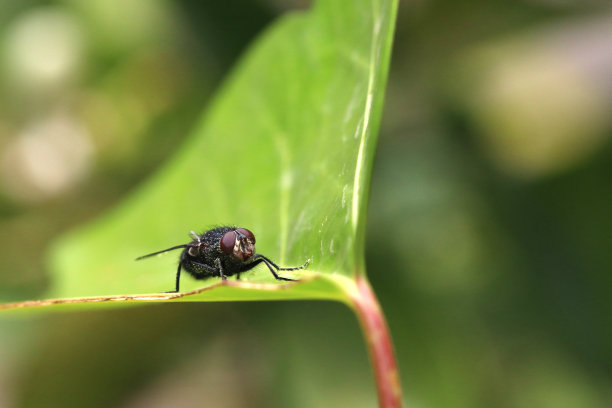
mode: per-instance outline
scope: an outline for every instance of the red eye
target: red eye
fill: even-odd
[[[224,253],[228,254],[232,253],[235,244],[236,238],[236,234],[234,231],[230,231],[226,233],[225,233],[221,239],[220,244],[221,249]]]
[[[243,228],[238,228],[236,231],[243,235],[254,244],[255,244],[255,239],[254,235],[250,230]]]

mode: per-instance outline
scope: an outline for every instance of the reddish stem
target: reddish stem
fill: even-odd
[[[357,292],[351,297],[364,333],[370,356],[374,369],[378,394],[380,408],[396,408],[402,406],[400,381],[390,334],[383,314],[376,297],[366,278],[356,275]]]

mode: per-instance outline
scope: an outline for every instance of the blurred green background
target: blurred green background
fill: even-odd
[[[396,348],[408,407],[612,407],[612,329],[610,324],[612,275],[612,8],[601,0],[456,1],[402,2],[369,205],[367,257],[368,275],[386,313]],[[0,301],[39,298],[49,284],[44,255],[56,236],[103,213],[159,167],[181,143],[240,54],[266,25],[289,10],[307,7],[309,2],[268,0],[210,2],[145,0],[37,1],[0,1]],[[170,304],[133,308],[0,319],[0,407],[289,407],[372,407],[377,403],[373,380],[357,320],[344,305],[325,302]]]

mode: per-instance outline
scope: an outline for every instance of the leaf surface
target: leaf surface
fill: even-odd
[[[295,266],[311,260],[307,271],[283,272],[283,276],[304,278],[303,282],[287,285],[279,284],[263,265],[241,275],[243,283],[220,285],[218,278],[198,282],[183,272],[181,291],[213,286],[208,290],[178,298],[182,300],[234,300],[319,298],[345,300],[354,275],[363,273],[364,219],[370,172],[379,124],[397,5],[395,0],[357,0],[352,2],[318,1],[311,10],[285,15],[258,39],[229,76],[210,108],[179,151],[127,199],[106,215],[59,240],[49,255],[53,284],[48,296],[58,298],[113,295],[131,293],[158,293],[173,289],[179,251],[135,262],[138,256],[190,241],[188,231],[202,232],[216,225],[234,225],[251,229],[257,237],[257,252],[266,255],[282,266]]]

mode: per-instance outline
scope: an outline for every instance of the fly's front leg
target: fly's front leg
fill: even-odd
[[[262,262],[266,265],[276,280],[289,281],[298,281],[294,279],[282,277],[278,275],[274,268],[281,269],[266,257],[258,254],[253,257],[253,261],[249,265],[249,269]]]
[[[310,261],[310,259],[307,260],[303,265],[295,267],[280,267],[271,260],[265,256],[260,254],[258,254],[252,259],[256,260],[260,259],[264,261],[267,265],[270,265],[275,268],[279,271],[289,271],[300,270],[304,269],[309,265]]]

